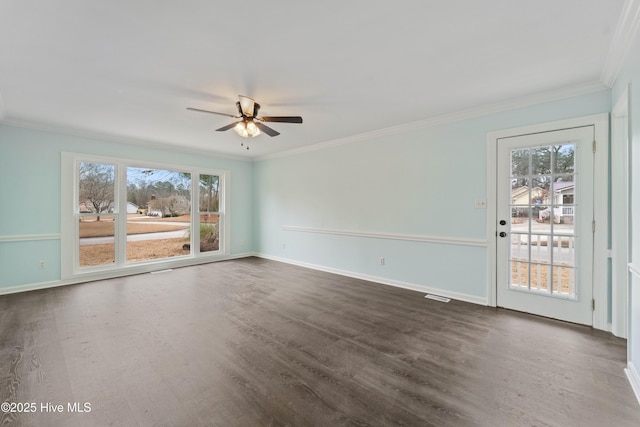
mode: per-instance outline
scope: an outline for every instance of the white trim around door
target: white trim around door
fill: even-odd
[[[618,337],[627,338],[628,332],[628,314],[629,294],[628,290],[630,282],[628,266],[630,258],[630,244],[629,240],[630,220],[630,180],[631,160],[629,143],[630,139],[629,119],[629,88],[626,88],[613,108],[611,120],[611,157],[610,161],[611,171],[611,298],[611,332]]]
[[[583,117],[492,132],[487,134],[487,232],[488,238],[487,249],[487,291],[488,305],[496,307],[497,299],[496,295],[497,273],[497,233],[498,229],[497,206],[497,160],[498,140],[504,138],[585,126],[594,126],[594,137],[596,144],[595,162],[594,215],[595,222],[594,243],[593,294],[594,303],[593,322],[594,329],[609,330],[608,315],[609,300],[608,295],[608,165],[609,139],[609,114],[600,114]]]

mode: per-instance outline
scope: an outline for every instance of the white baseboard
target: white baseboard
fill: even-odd
[[[488,302],[487,298],[417,284],[343,270],[264,254],[252,252],[248,252],[229,256],[214,260],[186,260],[179,265],[159,266],[153,270],[135,271],[130,270],[90,276],[80,277],[13,286],[0,288],[0,295],[16,293],[50,288],[92,281],[108,279],[127,275],[147,273],[156,270],[171,268],[177,268],[192,265],[243,258],[254,256],[266,259],[326,272],[396,287],[424,293],[430,293],[457,300],[487,306]]]
[[[406,282],[344,270],[283,258],[260,253],[256,253],[255,256],[266,259],[326,272],[348,277],[364,280],[377,283],[396,287],[420,292],[434,294],[450,298],[456,300],[463,301],[480,305],[488,306],[488,299],[485,297],[481,297],[438,288],[434,288],[418,284]]]
[[[209,263],[256,256],[256,254],[252,252],[230,255],[213,259],[191,258],[180,260],[171,260],[165,263],[161,264],[160,263],[136,266],[128,269],[101,272],[93,274],[81,275],[64,279],[34,283],[5,287],[0,287],[0,295],[10,294],[44,289],[88,282],[146,273],[171,268],[177,268],[205,264]]]
[[[637,399],[640,405],[640,376],[634,366],[633,363],[629,362],[625,371],[628,379]]]
[[[0,295],[4,295],[17,293],[29,291],[45,289],[55,287],[68,285],[74,283],[61,280],[55,281],[50,281],[34,283],[19,285],[8,287],[4,287],[0,288]]]

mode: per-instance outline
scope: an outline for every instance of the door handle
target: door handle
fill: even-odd
[[[504,238],[505,237],[507,236],[507,233],[503,231],[504,232],[500,232],[499,235],[499,236]]]
[[[506,220],[501,220],[500,219],[499,224],[503,226],[506,225]]]

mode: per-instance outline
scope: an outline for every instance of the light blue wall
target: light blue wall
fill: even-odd
[[[385,136],[296,155],[252,163],[204,156],[102,140],[4,125],[0,126],[0,191],[6,206],[0,210],[0,236],[60,234],[60,155],[65,151],[183,165],[231,170],[231,253],[236,254],[254,251],[270,256],[482,298],[486,297],[486,248],[407,241],[286,231],[281,228],[288,225],[331,229],[482,240],[487,238],[486,210],[473,208],[474,199],[486,197],[486,134],[490,131],[610,111],[610,93],[605,91],[449,124]],[[60,280],[60,248],[58,240],[0,243],[0,288]],[[35,268],[40,260],[47,261],[46,270]],[[379,257],[385,257],[385,266],[378,265]]]
[[[178,165],[231,170],[231,254],[237,254],[253,251],[252,208],[253,163],[133,145],[122,142],[108,141],[4,125],[0,125],[0,192],[2,203],[0,210],[0,237],[59,234],[61,225],[60,210],[61,191],[69,191],[61,188],[61,152],[72,152]],[[60,240],[40,240],[36,241],[0,242],[0,288],[60,280]],[[38,269],[39,260],[46,261],[46,269]]]
[[[319,150],[256,162],[254,175],[255,243],[258,252],[267,256],[394,281],[481,298],[487,297],[487,248],[283,230],[283,226],[305,227],[363,232],[391,233],[482,240],[487,239],[486,210],[474,208],[474,199],[486,197],[486,132],[527,125],[609,112],[611,104],[610,91],[603,91],[568,99],[419,130],[413,130]],[[385,257],[385,266],[379,266],[378,257]]]
[[[616,102],[628,86],[630,103],[629,120],[631,131],[630,143],[632,164],[630,169],[631,191],[631,228],[629,237],[631,242],[631,263],[635,266],[636,270],[640,270],[640,32],[636,37],[625,64],[618,77],[612,91],[612,101]],[[640,370],[640,278],[631,274],[629,294],[630,304],[630,320],[628,333],[629,361],[634,365],[636,370]]]

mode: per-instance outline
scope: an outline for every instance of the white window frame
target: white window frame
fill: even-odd
[[[230,237],[229,205],[230,171],[197,167],[101,156],[64,152],[61,161],[61,276],[62,280],[94,280],[210,262],[228,258]],[[128,167],[138,167],[191,173],[191,249],[188,255],[130,263],[126,262],[126,214],[127,192],[126,172]],[[79,267],[79,232],[77,224],[79,217],[78,170],[81,162],[91,163],[110,164],[115,166],[114,212],[115,218],[115,260],[113,264],[91,267]],[[199,234],[192,230],[199,230],[199,175],[219,175],[219,251],[199,252]]]

